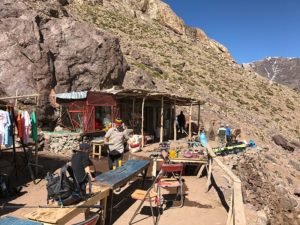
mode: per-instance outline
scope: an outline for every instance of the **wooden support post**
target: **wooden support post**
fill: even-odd
[[[200,114],[201,106],[199,101],[198,105],[199,103],[198,108],[198,137],[200,134]]]
[[[38,175],[38,136],[37,139],[35,142],[35,177],[39,176]],[[35,97],[35,105],[36,121],[37,119],[36,124],[37,128],[38,126],[38,120],[37,111],[38,101],[38,97]]]
[[[177,117],[176,112],[176,101],[175,99],[174,106],[174,142],[176,143],[177,138],[177,134],[176,119],[176,115]]]
[[[142,106],[142,115],[141,128],[142,142],[142,149],[144,146],[144,105],[146,97],[143,97]]]
[[[188,136],[189,140],[191,140],[192,134],[191,124],[193,123],[191,123],[192,117],[192,102],[190,106],[189,119],[189,127]]]
[[[243,200],[241,187],[241,183],[240,181],[238,182],[235,181],[233,185],[233,204],[234,208],[233,210],[234,224],[245,225],[246,225],[246,222],[244,208]]]
[[[212,167],[213,159],[213,158],[209,156],[208,162],[209,166],[208,164],[209,167],[208,168],[208,172],[207,185],[206,183],[207,189],[207,193],[209,190],[209,188],[211,184]]]
[[[161,102],[161,111],[160,126],[160,143],[163,142],[163,134],[164,136],[163,127],[163,122],[164,108],[164,100],[162,95]]]
[[[232,214],[233,206],[233,198],[234,194],[232,189],[232,193],[230,199],[230,204],[228,213],[226,225],[232,225],[233,223],[233,212]]]
[[[133,98],[133,103],[132,108],[133,106],[132,113],[136,112],[135,111],[135,98]]]

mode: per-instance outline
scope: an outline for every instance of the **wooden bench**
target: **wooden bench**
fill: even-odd
[[[31,220],[41,222],[44,224],[50,224],[63,225],[65,224],[76,216],[81,213],[85,213],[86,217],[88,215],[90,208],[81,208],[76,206],[87,206],[96,205],[100,201],[101,206],[103,207],[103,211],[101,219],[103,224],[105,224],[106,216],[106,212],[107,198],[109,195],[109,187],[99,186],[92,186],[93,196],[92,196],[86,200],[79,203],[73,208],[39,208],[30,213],[26,214],[25,217]]]

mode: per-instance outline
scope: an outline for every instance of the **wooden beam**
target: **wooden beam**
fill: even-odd
[[[176,115],[177,117],[176,110],[176,99],[174,102],[174,123],[173,121],[174,129],[174,141],[176,145],[177,136],[177,132],[176,121]]]
[[[233,197],[233,202],[234,224],[237,225],[246,225],[246,222],[244,208],[243,200],[242,196],[241,183],[235,182],[234,181],[233,190],[234,188]]]
[[[35,142],[35,166],[36,164],[35,169],[35,177],[39,176],[38,175],[38,165],[37,167],[38,163],[38,138],[39,140],[38,135],[38,131],[37,133],[37,140]],[[38,120],[37,109],[38,101],[38,97],[39,96],[35,97],[35,103],[36,103],[35,107],[36,121],[37,119],[36,123],[37,128],[38,130]]]
[[[133,109],[132,111],[134,114],[135,110],[135,98],[133,98]]]
[[[201,107],[200,109],[201,106],[199,101],[198,110],[198,137],[200,134],[200,113]]]
[[[192,134],[191,123],[192,125],[191,121],[192,123],[191,119],[192,121],[192,108],[193,104],[191,102],[190,106],[189,119],[189,127],[188,136],[189,140],[191,140]]]
[[[211,184],[212,169],[213,164],[212,166],[213,162],[213,158],[209,156],[208,163],[208,176],[206,185],[207,187],[207,193],[209,190],[209,188]]]
[[[142,149],[144,146],[144,105],[146,97],[143,97],[142,104],[142,115],[141,128],[142,142]]]
[[[1,97],[0,100],[5,100],[14,99],[29,98],[35,98],[39,96],[39,94],[34,94],[30,95],[26,95],[20,96],[6,97]]]
[[[162,95],[161,100],[161,114],[160,129],[160,142],[163,142],[163,133],[164,135],[163,128],[163,121],[164,107],[164,98]]]

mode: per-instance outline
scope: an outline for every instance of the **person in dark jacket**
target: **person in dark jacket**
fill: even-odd
[[[182,135],[185,130],[185,125],[186,121],[185,116],[183,113],[183,111],[181,111],[181,112],[177,117],[178,124],[179,126],[179,130]]]
[[[90,166],[92,163],[89,157],[90,152],[91,148],[90,144],[86,143],[81,143],[79,146],[79,150],[75,150],[72,152],[74,152],[71,159],[71,165],[75,179],[76,179],[83,194],[87,193],[86,192],[86,185],[89,178],[91,181],[95,181],[91,173]]]

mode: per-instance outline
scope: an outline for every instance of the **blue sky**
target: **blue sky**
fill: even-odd
[[[250,62],[259,60],[269,56],[286,57],[295,57],[300,58],[300,0],[221,0],[163,0],[184,20],[187,25],[202,28],[210,38],[214,39],[227,47],[234,58],[239,63]]]

